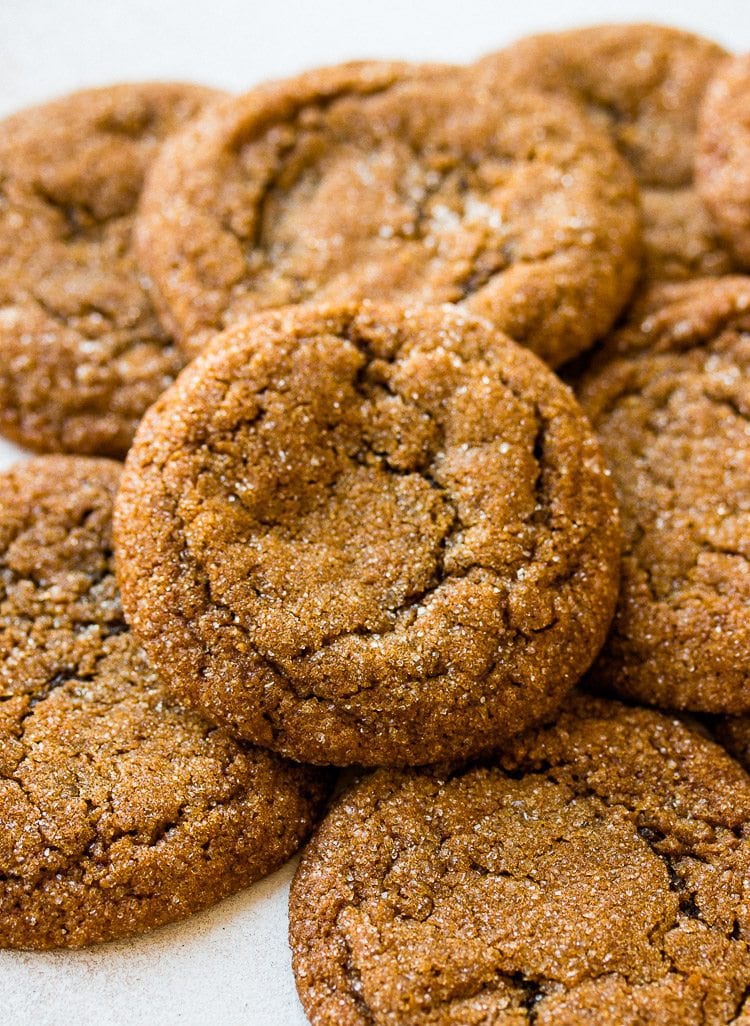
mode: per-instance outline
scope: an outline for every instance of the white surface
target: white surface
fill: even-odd
[[[528,32],[610,20],[627,21],[657,19],[705,33],[735,49],[750,49],[750,7],[739,0],[661,0],[660,4],[606,0],[522,0],[510,3],[499,0],[244,0],[19,0],[0,0],[0,114],[84,85],[143,78],[185,78],[240,90],[265,78],[282,76],[308,67],[356,57],[468,60]],[[78,953],[26,954],[0,952],[0,1023],[16,1026],[197,1026],[212,1022],[220,1026],[305,1026],[295,993],[286,941],[286,902],[291,866],[270,879],[190,921],[143,938]],[[0,469],[22,454],[0,441]]]

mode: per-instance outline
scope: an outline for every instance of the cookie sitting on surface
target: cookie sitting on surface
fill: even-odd
[[[124,605],[134,631],[181,697],[239,735],[304,761],[339,765],[417,763],[472,755],[548,715],[589,665],[604,638],[616,597],[620,534],[610,483],[588,423],[567,388],[535,357],[479,320],[451,308],[411,310],[366,303],[328,307],[298,307],[263,315],[218,337],[146,415],[128,458],[116,510],[118,568]]]

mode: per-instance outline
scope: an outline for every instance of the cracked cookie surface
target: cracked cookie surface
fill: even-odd
[[[303,855],[290,895],[290,939],[298,992],[312,1026],[486,1026],[645,1026],[719,1026],[746,1022],[749,1014],[750,938],[750,777],[718,746],[658,712],[572,695],[557,724],[519,737],[488,762],[461,770],[376,771],[341,794]]]
[[[300,845],[322,805],[326,787],[321,772],[289,763],[270,753],[239,742],[172,701],[124,622],[115,581],[111,540],[111,508],[121,469],[113,461],[44,456],[3,474],[0,504],[0,947],[27,948],[77,947],[143,931],[183,917],[243,887],[280,865]]]
[[[596,431],[613,475],[625,533],[620,599],[612,630],[591,679],[644,702],[698,711],[739,713],[750,709],[750,384],[750,282],[740,276],[654,287],[632,310],[627,323],[606,341],[579,388],[579,398]]]
[[[169,668],[171,684],[184,699],[237,733],[306,762],[342,764],[415,763],[473,753],[544,717],[589,664],[604,637],[616,596],[619,530],[610,483],[589,426],[570,393],[540,361],[484,323],[450,308],[409,312],[392,306],[354,305],[269,312],[220,336],[146,415],[126,464],[115,520],[123,601],[129,621],[157,666]]]
[[[267,86],[223,104],[166,148],[150,176],[137,229],[144,263],[151,275],[162,314],[190,355],[215,333],[262,309],[293,303],[355,301],[372,298],[402,303],[453,303],[484,317],[555,366],[574,356],[606,331],[626,301],[637,272],[639,252],[637,197],[632,177],[608,141],[570,104],[545,97],[487,92],[457,69],[415,69],[393,64],[365,64],[326,69]]]
[[[750,268],[750,117],[750,56],[743,55],[726,61],[718,71],[707,90],[700,110],[696,162],[696,181],[701,197],[717,223],[719,231],[744,269]]]
[[[164,139],[222,94],[203,87],[156,83],[125,85],[89,90],[13,115],[0,124],[0,431],[18,443],[40,451],[62,451],[124,457],[141,414],[176,376],[184,359],[159,323],[131,244],[133,220],[145,172]]]
[[[719,45],[699,36],[657,24],[595,26],[571,31],[530,36],[480,61],[475,71],[498,88],[532,88],[568,97],[582,106],[593,123],[608,134],[633,169],[641,189],[644,220],[645,277],[655,281],[664,277],[674,280],[733,271],[734,261],[699,201],[692,181],[698,107],[711,78],[727,54]]]

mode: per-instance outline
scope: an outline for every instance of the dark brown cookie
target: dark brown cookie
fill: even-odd
[[[2,475],[0,494],[0,947],[22,948],[76,947],[143,931],[183,917],[235,891],[277,867],[298,847],[319,811],[326,787],[320,772],[288,763],[272,754],[235,741],[197,715],[181,710],[165,691],[124,622],[115,581],[111,543],[111,508],[121,468],[110,461],[48,456],[26,463]]]
[[[170,84],[130,84],[81,92],[19,113],[0,124],[0,431],[14,441],[37,450],[124,456],[142,413],[171,382],[184,361],[160,324],[146,292],[147,283],[130,246],[133,218],[145,173],[163,140],[221,94],[202,87]]]
[[[292,886],[290,939],[299,994],[312,1026],[487,1026],[725,1026],[748,1021],[750,965],[750,778],[721,748],[663,714],[578,696],[552,727],[523,736],[486,765],[455,771],[378,771],[342,794],[306,850]]]
[[[750,278],[730,277],[655,287],[642,297],[625,325],[608,339],[578,391],[610,464],[624,522],[625,541],[621,594],[612,632],[592,674],[596,682],[648,703],[697,711],[737,713],[750,710],[750,430]]]
[[[750,269],[750,54],[724,61],[707,91],[700,111],[696,165],[696,183],[702,199],[716,221],[719,230],[742,267]]]
[[[142,259],[152,277],[162,315],[191,355],[212,335],[262,309],[306,301],[335,302],[374,298],[407,303],[454,303],[486,318],[555,366],[579,353],[605,332],[628,297],[637,269],[639,238],[636,190],[631,176],[611,146],[571,104],[517,93],[498,95],[456,70],[426,71],[393,64],[361,64],[326,69],[268,86],[220,105],[167,148],[150,175],[138,228]]]
[[[733,261],[702,208],[693,187],[693,162],[698,107],[709,80],[727,54],[719,45],[694,34],[658,25],[627,24],[598,26],[528,37],[478,63],[477,72],[500,90],[532,88],[564,96],[582,105],[597,128],[608,132],[620,152],[631,164],[642,190],[644,212],[645,276],[652,278],[684,278],[732,271]]]
[[[616,595],[619,534],[611,487],[588,423],[569,392],[541,362],[487,325],[450,308],[415,311],[364,304],[350,307],[295,307],[261,316],[220,336],[146,415],[128,458],[116,514],[119,572],[126,615],[157,667],[164,667],[177,694],[238,734],[305,761],[339,764],[417,763],[474,753],[548,715],[592,660],[608,626]]]

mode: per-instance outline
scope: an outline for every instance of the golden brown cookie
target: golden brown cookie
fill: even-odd
[[[597,128],[607,132],[632,167],[642,191],[644,214],[645,277],[677,279],[730,272],[733,262],[698,200],[693,185],[693,161],[698,107],[709,80],[727,54],[720,46],[699,36],[673,28],[648,24],[596,26],[528,37],[478,63],[475,71],[499,90],[532,88],[563,96],[582,105]]]
[[[126,615],[157,667],[163,667],[179,696],[242,736],[304,761],[338,764],[416,763],[472,754],[547,716],[589,664],[604,638],[616,597],[619,531],[611,487],[590,428],[571,394],[541,362],[484,323],[450,308],[415,311],[366,305],[295,308],[263,315],[220,336],[146,415],[128,458],[115,514],[119,573]]]
[[[460,770],[376,771],[341,795],[305,852],[291,889],[290,910],[293,963],[300,999],[313,1026],[487,1026],[720,1026],[747,1021],[750,971],[750,778],[721,748],[663,714],[577,696],[554,726],[527,734],[485,764]]]
[[[623,518],[625,538],[621,594],[612,632],[592,674],[595,681],[638,700],[663,706],[711,712],[750,712],[750,464],[750,278],[730,277],[654,287],[634,306],[627,323],[607,340],[578,391],[581,403],[590,417],[611,468]]]
[[[372,63],[329,68],[264,87],[224,103],[169,145],[151,172],[138,229],[141,257],[152,278],[162,315],[190,355],[215,333],[262,309],[306,301],[331,302],[371,299],[432,304],[453,303],[482,316],[556,366],[584,349],[605,332],[627,299],[637,271],[639,236],[636,190],[630,174],[610,145],[571,104],[516,92],[499,96],[461,72]]]
[[[111,542],[111,508],[121,469],[112,461],[48,456],[27,462],[2,475],[0,494],[0,947],[25,948],[77,947],[143,931],[183,917],[230,894],[280,865],[301,843],[321,807],[326,785],[320,772],[288,763],[272,754],[235,741],[197,715],[181,709],[167,694],[124,622],[115,580]]]
[[[716,221],[719,230],[742,267],[750,268],[750,54],[724,61],[707,90],[700,112],[696,164],[696,183],[702,199]]]
[[[133,219],[145,172],[164,139],[222,94],[202,87],[178,84],[127,84],[85,91],[18,113],[0,124],[0,431],[14,441],[37,450],[124,456],[142,413],[171,382],[184,361],[160,324],[146,292],[147,281],[135,258],[131,242]]]

